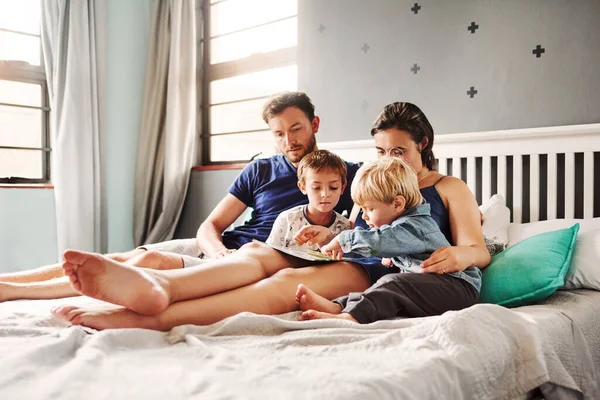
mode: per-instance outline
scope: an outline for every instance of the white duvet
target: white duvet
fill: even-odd
[[[547,360],[556,362],[542,342],[539,327],[525,315],[492,305],[478,305],[459,312],[450,312],[438,317],[384,321],[368,325],[359,325],[340,320],[296,322],[297,312],[280,316],[264,316],[244,313],[207,327],[182,326],[165,333],[136,329],[102,331],[90,334],[80,327],[67,327],[51,317],[48,311],[57,301],[21,301],[0,304],[0,399],[183,399],[196,398],[219,399],[435,399],[509,399],[519,397],[548,380]],[[83,297],[61,301],[68,303],[92,301]]]

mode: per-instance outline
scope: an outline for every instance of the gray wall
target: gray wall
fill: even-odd
[[[108,0],[107,77],[107,128],[106,175],[109,251],[121,251],[133,248],[133,197],[135,161],[140,115],[152,2],[147,0]],[[0,273],[31,268],[43,264],[55,263],[57,259],[56,221],[53,190],[43,189],[10,189],[0,188]]]
[[[306,91],[313,100],[322,119],[318,140],[322,142],[368,139],[371,124],[383,106],[394,101],[412,101],[423,109],[438,134],[591,123],[600,122],[600,3],[596,0],[424,0],[303,0],[298,2],[299,35],[298,50],[299,89]],[[235,176],[231,171],[206,171],[193,173],[187,202],[180,223],[179,236],[194,235],[197,227],[223,195]],[[531,52],[540,44],[546,51],[538,58]],[[466,94],[472,85],[477,91],[473,98]],[[467,29],[473,21],[478,27],[473,34]],[[411,9],[416,2],[421,6],[416,15]],[[414,74],[411,70],[415,63],[421,68]]]
[[[369,138],[370,125],[384,105],[394,101],[410,101],[420,106],[429,118],[437,134],[590,123],[600,122],[600,2],[596,0],[489,0],[485,1],[465,0],[410,1],[402,0],[304,0],[299,2],[299,87],[311,96],[322,119],[320,141],[339,141]],[[531,53],[539,44],[546,50],[539,59]],[[480,27],[472,34],[467,28],[473,22]],[[473,86],[478,93],[472,98],[466,92]],[[416,15],[411,9],[416,1],[421,7]],[[416,75],[410,70],[416,62],[420,68]]]
[[[175,238],[188,238],[195,237],[198,227],[210,213],[214,206],[226,195],[231,184],[241,170],[236,169],[234,170],[200,171],[192,171],[190,182],[183,210],[175,234]],[[241,223],[243,220],[243,215],[236,223]]]

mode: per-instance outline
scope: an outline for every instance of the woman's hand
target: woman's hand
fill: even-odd
[[[333,237],[333,235],[329,229],[325,227],[321,226],[313,225],[308,225],[301,228],[294,237],[294,242],[300,246],[306,244],[310,246],[316,245],[320,247],[330,242]]]
[[[421,264],[422,272],[427,273],[445,274],[464,270],[474,264],[473,252],[475,249],[465,246],[448,246],[446,247],[442,247],[433,252],[430,257]]]
[[[334,259],[339,260],[341,260],[343,255],[343,251],[339,242],[338,238],[336,237],[331,240],[328,244],[320,248],[320,249],[322,253],[330,256]]]
[[[394,267],[394,265],[391,258],[382,258],[381,262],[382,264],[383,265],[389,268]]]

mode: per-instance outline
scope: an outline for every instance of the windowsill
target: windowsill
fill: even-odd
[[[248,164],[246,163],[233,163],[231,164],[216,164],[212,165],[196,166],[192,167],[192,171],[210,171],[225,170],[242,169]]]
[[[0,188],[21,189],[54,189],[54,186],[51,184],[12,184],[0,183]]]

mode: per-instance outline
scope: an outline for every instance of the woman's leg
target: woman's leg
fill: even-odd
[[[105,256],[113,260],[151,269],[173,269],[183,267],[183,263],[178,259],[173,264],[171,260],[162,258],[160,254],[167,253],[183,254],[191,256],[197,256],[200,252],[196,239],[179,239],[148,245],[148,250],[140,248],[121,253],[113,253]],[[58,263],[29,270],[10,273],[0,274],[0,282],[23,283],[39,282],[61,277],[63,277],[62,263]]]
[[[24,283],[41,282],[65,276],[62,269],[62,263],[58,263],[39,267],[34,269],[16,272],[6,273],[0,274],[0,282],[15,283]],[[106,255],[110,258],[119,261],[124,262],[132,258],[136,257],[145,252],[145,249],[137,249],[124,253],[117,253]]]
[[[284,268],[301,266],[291,258],[263,244],[252,242],[226,258],[208,261],[197,267],[165,271],[142,269],[119,263],[97,254],[74,251],[65,252],[65,263],[63,267],[75,289],[85,295],[125,307],[133,311],[144,314],[155,314],[163,311],[170,304],[178,301],[203,297],[245,286],[259,281]]]
[[[15,274],[8,277],[7,282],[0,281],[0,302],[21,299],[49,299],[76,296],[82,294],[73,288],[68,278],[64,276],[62,264],[57,264]],[[138,249],[131,252],[108,255],[104,257],[114,260],[122,260],[126,263],[138,265],[145,268],[168,269],[182,268],[183,262],[179,255],[154,251],[146,251],[142,249]]]
[[[46,280],[41,282],[19,283],[8,283],[0,282],[0,302],[21,299],[52,299],[77,296],[81,294],[73,289],[67,277],[63,276],[58,278]]]
[[[71,322],[98,329],[136,327],[167,331],[178,325],[187,324],[208,325],[241,312],[253,312],[259,314],[279,314],[296,310],[295,293],[299,284],[304,283],[328,299],[333,299],[351,292],[362,292],[370,286],[369,278],[362,267],[349,263],[339,262],[319,266],[281,270],[270,277],[253,284],[207,297],[173,303],[162,313],[151,316],[143,316],[122,307],[113,307],[100,309],[89,307],[59,307],[52,312],[57,316]]]

